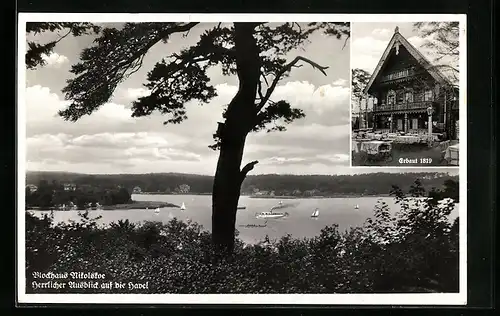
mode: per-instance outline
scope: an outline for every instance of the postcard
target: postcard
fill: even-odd
[[[352,305],[465,305],[467,301],[467,194],[467,158],[466,135],[466,15],[148,14],[86,14],[20,13],[18,31],[18,127],[17,294],[19,303],[143,304]]]

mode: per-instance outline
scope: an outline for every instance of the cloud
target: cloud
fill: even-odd
[[[118,133],[112,134],[106,133],[80,136],[76,137],[67,134],[61,133],[53,135],[49,134],[37,135],[26,139],[27,152],[29,161],[44,161],[52,159],[58,159],[75,164],[88,162],[99,163],[108,163],[111,165],[116,162],[121,162],[133,159],[143,159],[153,163],[163,161],[200,161],[201,156],[187,151],[175,148],[175,145],[181,142],[188,142],[189,140],[182,140],[171,135],[166,134],[160,135],[143,132],[141,133]]]
[[[132,100],[136,100],[141,97],[147,96],[152,92],[147,89],[143,88],[129,88],[125,90],[125,97],[128,99]]]
[[[213,143],[212,135],[216,128],[217,122],[222,120],[222,110],[231,100],[237,92],[237,86],[225,83],[216,85],[218,96],[208,104],[199,105],[196,101],[186,104],[188,119],[181,124],[163,125],[164,118],[159,113],[143,118],[131,118],[131,109],[117,103],[107,103],[94,113],[75,122],[66,122],[57,115],[58,111],[64,108],[69,104],[48,88],[38,85],[26,88],[27,156],[29,169],[57,170],[57,166],[70,171],[97,172],[188,172],[210,174],[215,170],[218,154],[207,147]],[[311,163],[334,172],[333,168],[345,166],[349,163],[337,158],[349,151],[349,88],[341,85],[342,80],[318,87],[308,82],[295,81],[278,86],[273,95],[273,100],[287,99],[293,106],[304,110],[306,117],[287,126],[287,131],[269,133],[263,132],[249,134],[244,159],[259,159],[262,163],[258,173],[291,173],[296,167],[305,168]],[[128,89],[130,96],[144,93],[138,89]]]
[[[336,154],[332,155],[319,155],[316,157],[329,160],[333,162],[345,162],[349,161],[350,157],[349,155],[345,154]]]
[[[336,125],[347,124],[349,117],[349,100],[350,88],[338,85],[330,84],[317,87],[308,82],[293,81],[277,87],[272,96],[272,100],[286,100],[294,107],[302,109],[307,117],[292,124],[317,124],[329,126]]]
[[[45,62],[47,66],[58,67],[59,67],[63,64],[68,62],[69,61],[67,57],[63,55],[59,55],[58,53],[53,52],[49,55],[43,54],[41,56],[42,58]]]
[[[390,29],[384,28],[377,28],[372,31],[372,33],[373,35],[385,38],[390,36],[392,35],[392,31]]]
[[[358,68],[363,69],[371,73],[373,72],[376,66],[389,42],[389,38],[383,40],[372,37],[360,37],[353,40],[352,45],[351,57],[352,59],[351,63],[353,68]]]
[[[347,80],[343,79],[339,79],[335,80],[332,84],[334,86],[342,86],[347,85],[348,81],[347,83]]]
[[[58,111],[64,109],[69,105],[69,101],[62,100],[57,94],[52,92],[49,88],[36,85],[27,88],[25,93],[26,111],[26,126],[27,136],[47,133],[51,134],[63,131],[66,133],[77,134],[86,134],[89,132],[109,131],[127,127],[129,125],[134,125],[136,120],[131,117],[132,111],[121,104],[109,103],[105,104],[91,116],[82,117],[78,122],[69,122],[65,121],[58,115]]]

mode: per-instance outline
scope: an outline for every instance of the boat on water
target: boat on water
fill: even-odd
[[[154,210],[155,214],[157,214],[161,211],[159,210],[161,209],[157,208]]]
[[[267,225],[255,224],[248,224],[244,225],[239,225],[239,227],[253,228],[262,227],[267,227]]]
[[[271,211],[278,209],[284,208],[287,206],[285,205],[284,205],[282,201],[279,201],[278,205],[277,206],[273,206],[271,209]]]
[[[319,208],[316,208],[312,214],[311,215],[312,218],[318,218],[319,216]]]
[[[237,208],[238,210],[242,210],[246,209],[246,206],[238,206]]]
[[[264,218],[269,219],[273,219],[287,217],[289,214],[286,212],[273,212],[272,210],[270,211],[265,211],[258,213],[256,213],[256,218],[260,219]]]
[[[359,205],[357,203],[354,208],[354,209],[358,210],[356,209],[359,209]]]
[[[180,208],[182,210],[186,210],[186,206],[185,206],[184,202],[183,202]]]

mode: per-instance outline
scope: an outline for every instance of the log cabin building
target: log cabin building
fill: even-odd
[[[373,127],[374,131],[391,132],[401,132],[423,134],[428,133],[428,108],[432,107],[433,132],[442,133],[444,139],[458,139],[458,122],[459,118],[458,105],[458,88],[439,67],[431,64],[425,56],[421,53],[400,34],[397,26],[395,32],[390,41],[363,92],[366,100],[372,99],[373,107]]]

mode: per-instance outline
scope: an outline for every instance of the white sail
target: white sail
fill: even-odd
[[[312,217],[319,217],[319,209],[315,209],[311,216]]]
[[[359,205],[356,204],[355,207],[355,209],[359,209]]]
[[[157,207],[154,212],[157,213],[161,212],[160,211],[159,207],[158,209]]]
[[[186,208],[185,204],[183,203],[185,202],[183,202],[180,209],[183,210],[187,209]]]

